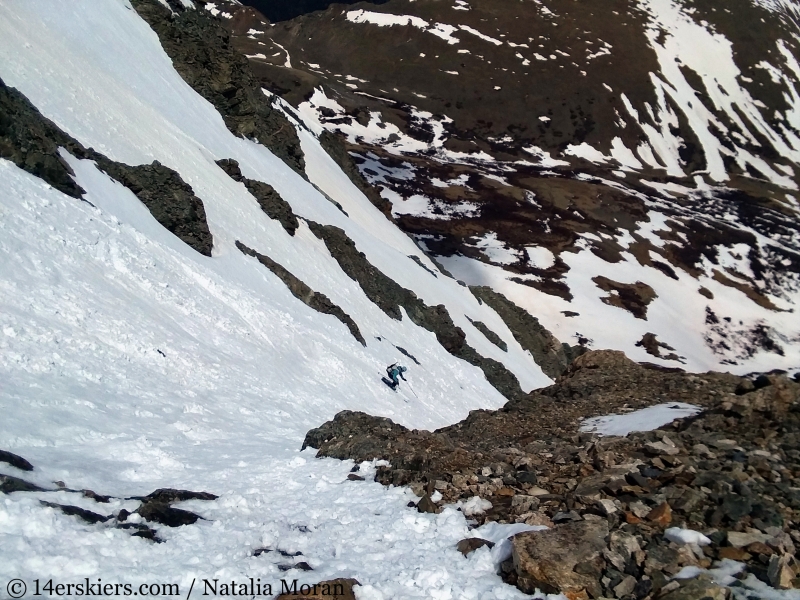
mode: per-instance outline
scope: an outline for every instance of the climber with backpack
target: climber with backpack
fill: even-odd
[[[383,381],[393,390],[396,390],[399,384],[398,377],[406,381],[403,373],[407,371],[406,367],[394,363],[386,368],[388,379],[383,377]]]

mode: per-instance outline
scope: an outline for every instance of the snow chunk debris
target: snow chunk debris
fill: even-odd
[[[711,540],[700,532],[694,530],[677,527],[671,527],[664,531],[664,537],[668,540],[682,545],[689,544],[695,544],[702,546],[710,544]]]
[[[457,504],[466,516],[472,516],[483,513],[492,508],[492,503],[478,496],[474,496],[465,501],[459,501]]]

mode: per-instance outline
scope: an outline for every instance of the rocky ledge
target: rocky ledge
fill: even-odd
[[[409,430],[387,419],[346,411],[308,433],[304,445],[319,449],[318,455],[357,460],[385,459],[390,465],[378,468],[376,480],[388,485],[409,485],[420,497],[416,510],[439,513],[443,504],[454,504],[477,525],[490,521],[548,527],[542,531],[521,533],[512,538],[512,557],[500,567],[504,579],[525,592],[561,591],[571,598],[667,599],[728,597],[731,589],[767,585],[779,588],[800,587],[800,565],[795,557],[800,515],[800,385],[777,372],[751,379],[716,373],[697,375],[632,362],[618,352],[600,351],[581,355],[554,385],[510,402],[499,411],[474,411],[463,422],[434,432]],[[580,431],[583,418],[674,402],[690,402],[703,410],[652,431],[605,437]],[[466,555],[483,543],[472,539],[458,547]]]

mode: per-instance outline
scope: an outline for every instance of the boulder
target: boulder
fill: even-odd
[[[678,588],[671,591],[661,597],[660,600],[727,600],[729,591],[728,589],[715,583],[711,580],[701,576],[694,579],[687,580],[683,580]]]
[[[770,538],[770,536],[757,531],[742,532],[728,531],[727,538],[729,545],[735,548],[744,548],[756,542],[766,543]]]
[[[480,538],[467,538],[458,542],[456,549],[466,557],[471,553],[481,547],[487,546],[491,549],[495,545],[493,542]]]
[[[768,567],[767,573],[770,585],[776,588],[783,589],[789,589],[793,587],[793,580],[795,577],[794,569],[790,566],[790,559],[789,555],[780,556],[772,554]]]
[[[136,512],[147,521],[159,523],[171,527],[178,527],[185,525],[193,524],[202,517],[194,513],[185,510],[174,508],[165,503],[152,501],[143,504]]]
[[[145,497],[146,501],[165,503],[169,504],[175,502],[191,500],[202,500],[209,501],[216,500],[219,496],[206,492],[197,492],[186,490],[167,488],[159,488]]]
[[[41,487],[16,477],[0,474],[0,493],[8,494],[13,492],[22,491],[29,491],[33,492],[44,491]]]
[[[526,593],[534,593],[537,588],[547,593],[562,592],[569,596],[579,597],[589,591],[593,597],[598,597],[601,592],[597,578],[585,573],[587,569],[580,569],[583,573],[576,572],[575,567],[580,564],[602,562],[602,553],[605,547],[605,539],[609,533],[607,520],[600,521],[577,521],[564,524],[545,531],[520,533],[511,538],[513,563],[517,574],[517,588]]]

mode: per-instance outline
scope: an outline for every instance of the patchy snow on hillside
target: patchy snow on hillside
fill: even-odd
[[[529,246],[525,248],[528,260],[532,267],[539,269],[547,269],[553,266],[556,262],[556,258],[552,251],[544,247],[533,246]]]
[[[0,296],[0,447],[23,455],[37,466],[28,477],[49,490],[58,479],[71,487],[124,498],[171,486],[220,494],[218,501],[185,504],[206,519],[188,527],[158,529],[166,543],[157,545],[102,524],[90,525],[39,505],[40,493],[13,493],[0,504],[0,579],[59,577],[68,581],[87,577],[119,582],[176,582],[186,591],[193,577],[276,581],[283,576],[309,582],[350,575],[362,582],[359,598],[526,598],[500,581],[490,558],[464,559],[453,546],[469,533],[464,515],[449,508],[438,515],[422,515],[406,507],[409,492],[368,482],[346,482],[349,462],[313,459],[313,451],[298,452],[305,433],[344,408],[388,416],[409,427],[433,428],[454,422],[476,408],[496,408],[506,402],[478,369],[448,354],[426,329],[387,317],[340,268],[323,243],[303,223],[293,237],[265,215],[244,186],[228,177],[213,161],[234,157],[247,177],[269,182],[302,218],[341,227],[374,265],[431,305],[444,304],[479,353],[508,365],[526,391],[550,382],[496,314],[455,281],[437,272],[434,264],[364,197],[322,149],[312,131],[300,129],[309,183],[260,145],[231,135],[219,114],[178,76],[155,35],[124,0],[49,2],[0,4],[0,76],[71,136],[115,160],[138,166],[156,160],[178,172],[202,200],[214,240],[213,259],[199,255],[159,225],[136,197],[89,162],[64,154],[89,202],[72,199],[6,161],[0,160]],[[295,298],[275,275],[234,247],[237,240],[273,259],[353,316],[368,344],[364,348],[336,318],[317,313]],[[419,359],[406,374],[418,395],[406,404],[379,382],[384,366],[401,357],[395,343]],[[266,546],[302,553],[314,572],[279,571],[277,552],[254,557],[253,549]],[[468,317],[485,323],[508,344],[504,353],[470,325]],[[61,491],[64,501],[100,512],[128,505],[118,501],[106,508]],[[341,204],[347,215],[326,199],[312,183]],[[1,472],[23,475],[4,465]]]
[[[480,238],[474,244],[475,247],[479,248],[489,261],[495,264],[506,265],[515,263],[519,261],[519,257],[516,251],[508,247],[498,239],[496,232],[491,232]]]
[[[652,19],[647,34],[659,61],[660,75],[651,74],[651,79],[659,99],[655,120],[659,130],[643,122],[629,105],[629,113],[641,126],[670,174],[676,174],[681,168],[678,147],[667,129],[668,125],[677,125],[676,117],[667,103],[667,98],[684,114],[702,147],[709,177],[716,182],[726,181],[729,177],[724,164],[724,156],[732,156],[745,173],[749,165],[772,183],[790,189],[798,189],[792,178],[773,169],[766,161],[747,150],[744,146],[761,146],[761,140],[766,140],[781,158],[795,164],[800,163],[800,140],[785,128],[776,132],[762,113],[759,103],[740,83],[741,74],[734,59],[732,44],[725,36],[712,30],[708,24],[697,23],[680,4],[672,0],[645,0],[642,5]],[[788,113],[797,112],[798,98],[794,81],[786,78]],[[716,110],[724,114],[731,127],[727,126],[697,99],[697,92],[707,94]],[[695,90],[687,80],[681,68],[691,70],[700,77],[704,90]],[[797,64],[791,53],[781,53],[786,61],[786,67],[792,72]],[[782,41],[777,41],[778,51],[785,47]],[[736,147],[733,152],[723,142]],[[784,76],[781,69],[775,69]]]
[[[349,11],[346,16],[347,20],[353,23],[366,23],[376,25],[380,27],[403,26],[412,26],[434,35],[444,40],[450,44],[455,44],[459,43],[459,39],[451,35],[458,29],[450,24],[436,23],[432,25],[427,21],[416,16],[402,15],[395,15],[388,13],[384,13],[369,11],[362,9],[357,10]]]
[[[488,285],[537,317],[543,325],[562,341],[575,344],[579,338],[590,339],[592,348],[622,349],[631,359],[685,368],[694,371],[721,370],[742,374],[779,368],[795,370],[800,362],[800,350],[795,342],[800,336],[800,329],[794,313],[774,311],[754,303],[742,292],[714,279],[714,266],[706,261],[702,266],[703,274],[696,278],[681,270],[676,271],[677,281],[658,270],[641,265],[627,250],[621,253],[623,261],[608,263],[591,251],[590,235],[585,233],[578,253],[562,253],[558,256],[570,267],[563,280],[574,296],[571,301],[510,280],[515,275],[498,266],[460,255],[436,258],[450,273],[470,285]],[[652,288],[656,296],[647,306],[646,319],[637,318],[628,310],[602,302],[606,295],[593,280],[597,275],[625,284],[644,283]],[[681,363],[648,354],[640,342],[647,333],[656,333],[659,341],[674,347]],[[664,243],[657,235],[661,220],[656,216],[638,232],[651,239]],[[758,331],[765,331],[781,348],[782,355],[759,346]],[[790,301],[775,300],[780,308],[788,308],[800,302],[800,293],[788,291]],[[710,291],[713,300],[697,294],[700,286]],[[624,248],[632,242],[621,235],[616,241]]]

